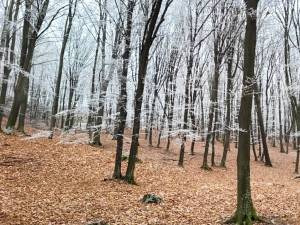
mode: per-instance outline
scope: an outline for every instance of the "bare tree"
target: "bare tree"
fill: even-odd
[[[138,143],[140,128],[140,119],[144,88],[144,83],[145,77],[147,72],[148,60],[150,49],[156,37],[160,27],[164,20],[165,15],[167,11],[173,0],[167,0],[160,16],[163,0],[153,0],[152,5],[151,12],[144,29],[144,33],[141,45],[141,49],[139,53],[139,62],[138,81],[137,88],[135,96],[135,102],[134,119],[132,137],[132,141],[131,145],[128,165],[125,178],[128,183],[134,183],[134,173],[136,161],[137,152],[138,148]]]

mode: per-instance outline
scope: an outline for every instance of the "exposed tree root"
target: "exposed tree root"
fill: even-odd
[[[265,223],[266,221],[266,220],[258,216],[257,215],[254,209],[251,213],[243,215],[238,215],[238,213],[235,213],[234,216],[233,216],[224,222],[224,224],[228,224],[245,225],[253,225],[254,222],[261,222]]]
[[[123,180],[127,182],[129,184],[133,185],[137,185],[137,183],[135,181],[133,176],[127,176],[123,177]]]
[[[208,171],[212,171],[212,168],[207,165],[202,165],[201,169]]]

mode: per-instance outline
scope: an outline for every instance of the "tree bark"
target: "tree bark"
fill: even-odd
[[[76,12],[77,4],[77,0],[75,0],[74,4],[72,0],[69,0],[69,9],[67,19],[66,19],[64,31],[62,45],[60,53],[58,69],[58,74],[56,79],[55,90],[53,100],[52,111],[51,115],[50,128],[51,133],[49,137],[51,140],[53,137],[53,130],[55,126],[56,120],[56,115],[58,112],[58,107],[60,91],[64,62],[64,58],[65,52],[69,38],[69,37],[73,23],[73,20]],[[73,7],[73,3],[74,5],[74,10]]]
[[[122,72],[120,82],[121,86],[120,95],[118,101],[118,108],[120,113],[118,118],[117,125],[117,135],[116,133],[117,142],[115,162],[114,170],[113,174],[113,178],[118,179],[122,179],[121,166],[122,160],[123,144],[125,127],[126,123],[127,111],[127,83],[128,69],[130,57],[131,49],[131,41],[132,25],[133,21],[132,21],[135,4],[135,0],[128,0],[127,13],[127,21],[125,33],[125,47],[124,51],[123,58]]]
[[[253,84],[255,94],[254,95],[255,102],[258,121],[259,127],[260,127],[261,139],[263,147],[263,153],[261,158],[262,160],[265,159],[265,165],[271,167],[272,167],[271,159],[270,159],[268,147],[267,142],[267,137],[265,132],[263,118],[261,106],[259,90],[258,87],[257,82],[254,83],[256,84]]]
[[[49,0],[45,0],[42,5],[38,14],[37,22],[36,23],[34,29],[30,29],[31,26],[29,21],[31,17],[31,13],[32,1],[26,0],[25,3],[25,12],[26,14],[24,18],[23,26],[22,39],[21,56],[19,65],[21,69],[16,84],[14,91],[14,96],[13,103],[9,117],[6,126],[8,130],[14,130],[16,122],[19,116],[18,130],[21,132],[24,132],[25,117],[27,106],[28,96],[29,82],[29,78],[28,74],[30,73],[32,64],[32,60],[34,53],[35,48],[38,37],[38,33],[41,28],[47,13],[49,2]]]
[[[153,3],[152,8],[149,19],[145,25],[144,34],[141,47],[139,61],[138,82],[134,101],[135,103],[134,117],[132,137],[128,166],[126,172],[125,180],[129,183],[135,183],[134,176],[135,167],[138,148],[140,128],[140,120],[144,88],[144,82],[147,70],[149,53],[153,42],[156,37],[159,28],[163,21],[168,8],[173,0],[168,0],[159,21],[158,20],[163,0],[155,0]]]
[[[251,195],[250,176],[250,132],[252,108],[253,94],[253,86],[255,61],[256,47],[256,15],[258,0],[245,0],[247,13],[247,20],[244,44],[244,65],[243,88],[239,116],[239,126],[240,130],[239,135],[238,154],[237,163],[237,175],[238,179],[237,192],[237,209],[232,221],[239,225],[251,225],[254,221],[258,219],[253,203]]]

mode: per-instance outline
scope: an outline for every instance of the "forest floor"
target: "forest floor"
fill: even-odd
[[[96,148],[85,144],[87,134],[78,134],[61,137],[51,140],[35,134],[30,138],[16,135],[6,136],[0,133],[0,225],[52,225],[56,224],[83,225],[98,221],[105,221],[109,224],[130,225],[156,224],[161,225],[215,225],[220,224],[233,214],[236,203],[236,149],[232,148],[229,154],[227,165],[227,169],[215,168],[211,171],[206,171],[199,169],[202,162],[203,143],[196,143],[196,156],[186,155],[184,168],[177,167],[179,141],[174,140],[170,152],[165,152],[164,148],[159,148],[148,147],[145,141],[141,141],[138,158],[143,161],[137,164],[136,177],[137,185],[129,185],[123,182],[109,180],[112,174],[114,163],[115,142],[108,135],[103,138],[103,148]],[[278,148],[271,148],[271,154],[274,167],[269,169],[261,163],[252,161],[252,183],[253,199],[258,213],[268,219],[269,224],[286,225],[300,225],[300,179],[294,179],[294,169],[295,153],[285,154],[280,154]],[[141,198],[148,193],[156,194],[163,198],[163,202],[157,205],[147,205],[140,202]],[[216,161],[220,160],[222,145],[218,143]],[[125,147],[126,153],[130,145],[128,138]]]

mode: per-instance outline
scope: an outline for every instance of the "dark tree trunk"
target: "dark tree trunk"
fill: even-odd
[[[253,203],[251,195],[250,178],[250,132],[252,108],[253,95],[252,88],[254,77],[255,58],[256,50],[256,15],[258,0],[245,0],[247,13],[247,21],[244,45],[244,65],[243,88],[240,108],[239,117],[239,126],[241,131],[239,133],[238,155],[237,162],[237,175],[238,179],[237,192],[237,209],[232,221],[233,222],[239,225],[251,225],[254,221],[258,219]]]
[[[149,146],[153,146],[152,139],[153,139],[153,135],[154,117],[156,104],[156,100],[158,96],[158,81],[159,65],[156,65],[156,71],[154,77],[154,92],[152,104],[151,109],[149,124],[149,129],[148,142]]]
[[[153,3],[149,19],[145,26],[144,32],[141,49],[139,55],[139,61],[138,82],[134,102],[135,102],[134,117],[133,127],[132,140],[130,150],[129,160],[125,180],[129,183],[135,183],[134,176],[135,167],[138,148],[140,128],[140,120],[142,104],[144,88],[144,82],[147,70],[149,53],[153,42],[156,37],[159,28],[163,21],[168,8],[173,0],[168,0],[159,21],[158,20],[163,0],[155,0]]]
[[[92,78],[91,91],[89,107],[89,112],[87,124],[87,128],[89,133],[89,140],[93,139],[92,138],[92,134],[93,130],[91,127],[96,124],[92,123],[95,119],[95,106],[94,102],[96,89],[95,86],[96,73],[98,58],[99,54],[99,50],[101,41],[100,37],[101,31],[101,25],[99,25],[97,36],[96,44],[96,48],[94,62],[92,72]]]
[[[39,12],[36,25],[35,25],[34,29],[30,29],[30,23],[31,13],[32,1],[26,0],[25,3],[25,11],[26,15],[23,23],[22,40],[21,54],[20,61],[19,65],[22,70],[19,74],[14,91],[14,98],[13,103],[9,117],[6,126],[8,130],[13,130],[19,115],[18,131],[24,132],[25,117],[27,106],[29,86],[29,79],[28,74],[31,70],[32,60],[37,40],[39,36],[39,32],[41,28],[47,13],[49,2],[49,0],[45,0],[42,5]]]
[[[158,139],[157,144],[157,148],[160,148],[161,141],[161,137],[165,126],[167,115],[167,110],[169,102],[170,97],[168,92],[169,90],[168,91],[169,83],[169,75],[166,81],[166,87],[164,103],[163,114],[163,116],[161,120],[161,123],[159,131]]]
[[[230,134],[231,110],[231,94],[233,86],[233,78],[232,74],[233,60],[234,48],[232,47],[229,51],[227,59],[227,82],[226,101],[226,114],[225,129],[224,142],[224,146],[223,153],[220,166],[222,167],[226,167],[227,154],[230,146]]]
[[[273,135],[272,140],[272,147],[276,147],[276,120],[275,122],[276,118],[275,103],[274,89],[273,86],[271,90],[272,96],[272,137]]]
[[[180,59],[180,58],[178,54],[179,53],[177,48],[175,47],[173,47],[173,49],[171,53],[169,67],[168,71],[169,75],[169,81],[168,92],[170,96],[168,97],[170,98],[169,100],[170,102],[168,106],[168,133],[167,142],[166,151],[169,151],[171,142],[171,134],[173,127],[174,108],[175,102],[175,97],[177,89],[177,85],[175,84],[179,67],[177,64],[178,63],[179,65]],[[179,57],[179,61],[178,59]]]
[[[215,113],[215,119],[213,131],[212,138],[212,150],[211,161],[211,165],[212,167],[216,166],[215,161],[215,142],[217,135],[216,136],[217,125],[216,120],[217,122],[217,113]]]
[[[202,142],[206,141],[205,140],[204,129],[205,131],[205,122],[204,115],[205,117],[204,112],[204,103],[203,105],[204,97],[203,91],[202,88],[203,88],[201,85],[200,90],[200,99],[201,103],[200,101],[201,113],[201,132],[204,133],[200,136],[202,136]]]
[[[281,92],[280,79],[278,79],[278,85],[277,83],[278,89],[278,100],[279,104],[278,108],[279,124],[279,135],[280,149],[280,153],[285,153],[284,147],[283,144],[283,131],[282,118],[282,114],[281,97]]]
[[[214,114],[217,113],[216,103],[218,99],[218,94],[220,71],[221,60],[218,55],[215,55],[214,60],[215,65],[215,69],[214,76],[212,82],[211,101],[209,109],[209,117],[207,134],[206,139],[204,155],[202,167],[200,168],[208,170],[211,168],[208,166],[208,162],[209,144],[210,142],[213,134],[212,133],[214,117]]]
[[[179,166],[183,166],[185,150],[186,141],[187,140],[186,135],[186,133],[188,128],[188,124],[189,104],[189,94],[191,85],[190,85],[192,74],[193,65],[194,61],[194,41],[192,37],[192,34],[190,34],[190,45],[188,58],[187,73],[185,83],[185,91],[184,102],[183,106],[184,106],[183,126],[183,131],[181,135],[181,143],[179,159],[178,164]]]
[[[62,106],[61,110],[64,111],[65,109],[65,102],[67,90],[67,80],[66,78],[65,83],[63,95],[62,102]],[[60,128],[62,129],[64,128],[65,120],[65,116],[63,115],[62,114],[61,119]]]
[[[258,145],[258,153],[259,151],[258,158],[262,159],[261,158],[263,157],[262,154],[261,138],[261,134],[259,125],[255,126],[257,127],[257,131]]]
[[[2,128],[2,121],[4,114],[4,109],[2,108],[5,104],[8,85],[8,82],[9,76],[11,72],[11,66],[14,62],[15,59],[14,54],[15,45],[16,39],[16,32],[15,27],[12,32],[4,25],[3,29],[3,33],[5,40],[3,40],[5,42],[5,46],[4,59],[5,60],[4,67],[1,89],[0,100],[0,131]],[[19,8],[20,4],[20,0],[17,0],[16,4],[15,1],[11,0],[8,10],[8,15],[7,22],[12,22],[16,23],[18,16]],[[16,5],[15,13],[13,19],[13,9],[14,5]],[[0,60],[1,62],[2,60],[3,55],[1,53]],[[6,32],[6,36],[4,30],[7,29]],[[10,46],[10,54],[8,50]],[[1,41],[1,45],[2,47],[2,39]],[[11,45],[10,42],[10,37],[11,39]],[[12,34],[12,39],[11,36],[11,32]]]
[[[99,75],[100,77],[99,82],[101,82],[101,84],[99,92],[99,98],[98,109],[96,115],[95,129],[92,133],[92,139],[90,140],[90,144],[96,146],[102,146],[101,139],[100,139],[103,120],[105,108],[105,103],[106,95],[109,84],[109,82],[111,78],[110,76],[106,76],[106,72],[105,68],[106,68],[105,62],[106,56],[106,50],[107,28],[107,14],[106,10],[107,0],[105,0],[103,4],[103,9],[101,13],[100,19],[102,24],[102,29],[101,50],[101,70]]]
[[[271,167],[272,167],[271,159],[270,159],[268,147],[267,142],[267,138],[264,127],[262,111],[261,106],[259,90],[256,82],[253,86],[254,87],[255,97],[255,102],[258,121],[259,127],[260,127],[261,139],[263,147],[263,153],[261,158],[262,160],[265,159],[265,165]]]
[[[145,99],[146,103],[145,104],[145,112],[146,116],[145,121],[146,125],[145,126],[145,140],[147,140],[149,135],[149,120],[150,112],[149,114],[150,108],[150,93],[147,93]]]
[[[25,80],[24,74],[23,76],[20,71],[16,84],[14,91],[15,96],[14,97],[12,108],[8,118],[7,125],[6,124],[7,129],[14,129],[19,113],[21,103],[24,98],[25,90],[24,84],[23,80]],[[21,54],[19,66],[24,70],[26,58],[27,56],[29,37],[30,29],[30,24],[28,20],[26,19],[25,18],[23,24],[22,39]],[[31,3],[27,0],[25,3],[25,13],[27,13],[26,17],[30,18],[31,16],[30,12],[31,8]]]
[[[65,129],[68,130],[72,128],[71,117],[72,119],[72,107],[73,99],[75,92],[76,84],[75,84],[73,79],[72,78],[68,81],[70,82],[69,87],[69,93],[68,104],[68,108],[67,108],[68,110],[65,122]],[[72,76],[71,74],[70,76]]]
[[[113,178],[118,179],[122,178],[121,167],[122,160],[123,144],[125,127],[126,123],[127,111],[127,84],[128,68],[131,50],[130,46],[131,46],[132,21],[135,4],[135,0],[129,0],[127,8],[127,21],[125,33],[125,48],[123,56],[123,60],[122,71],[120,82],[121,86],[120,95],[118,101],[118,107],[120,114],[118,118],[117,125],[117,142],[115,162]]]
[[[69,0],[69,9],[67,18],[65,24],[64,32],[61,50],[60,53],[58,71],[58,73],[55,84],[55,90],[53,100],[51,118],[50,125],[50,129],[51,133],[49,137],[51,140],[53,137],[53,130],[55,126],[56,122],[56,115],[58,112],[59,97],[60,93],[62,76],[63,73],[64,59],[65,52],[69,38],[73,22],[73,19],[76,12],[77,4],[77,0],[75,0],[74,6],[74,10],[73,7],[73,1]]]

